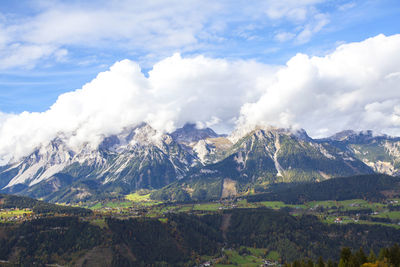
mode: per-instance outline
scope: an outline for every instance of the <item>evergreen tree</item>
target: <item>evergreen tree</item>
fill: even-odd
[[[395,244],[395,245],[388,249],[388,259],[390,263],[394,266],[400,266],[400,248],[398,244]]]
[[[325,267],[325,264],[322,257],[320,256],[318,260],[318,267]]]
[[[302,267],[299,261],[297,260],[296,260],[292,263],[292,267]]]
[[[377,259],[377,258],[373,250],[374,249],[371,249],[369,255],[367,259],[367,261],[371,263],[375,263]]]
[[[346,247],[343,247],[341,251],[340,260],[343,260],[343,263],[347,264],[346,265],[346,267],[348,262],[349,262],[352,255],[351,249]],[[340,266],[340,263],[339,264]]]
[[[355,254],[356,259],[358,263],[358,265],[361,265],[367,262],[367,258],[362,248],[360,248]]]
[[[349,267],[360,267],[360,263],[359,263],[357,258],[356,255],[352,255],[351,254],[350,259],[347,265]]]
[[[379,253],[378,259],[381,261],[384,261],[385,257],[386,259],[388,255],[388,251],[387,248],[382,248]]]

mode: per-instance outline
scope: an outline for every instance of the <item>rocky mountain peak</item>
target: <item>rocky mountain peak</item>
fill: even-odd
[[[126,193],[143,188],[156,189],[181,179],[204,178],[228,179],[252,183],[261,183],[321,180],[337,176],[351,175],[360,173],[383,172],[398,175],[400,163],[400,142],[395,138],[383,136],[376,136],[370,131],[363,132],[345,131],[323,140],[315,140],[309,137],[304,129],[279,128],[268,126],[259,126],[247,129],[240,128],[227,138],[217,134],[210,128],[198,129],[195,124],[187,124],[171,134],[164,134],[145,123],[122,129],[119,134],[105,137],[97,148],[87,144],[75,150],[69,148],[65,138],[61,136],[40,147],[32,154],[17,162],[6,166],[0,170],[0,190],[13,190],[17,188],[21,194],[30,194],[34,191],[40,197],[51,197],[54,201],[58,201],[57,197],[69,200],[76,197],[65,193],[73,186],[86,186],[85,182],[90,180],[94,188],[92,193],[107,187],[117,191],[122,188]],[[60,174],[69,177],[62,186],[48,191],[40,190],[44,186],[50,184],[52,177]],[[203,166],[207,171],[196,171]],[[238,139],[233,142],[232,136]]]
[[[190,143],[209,138],[216,138],[220,136],[211,129],[212,128],[207,128],[201,129],[197,128],[195,124],[191,123],[186,123],[183,127],[178,129],[171,134],[172,138],[176,141],[182,143]]]
[[[239,139],[240,134],[241,133],[235,132],[228,138],[232,141],[233,140],[234,142],[242,138],[251,137],[251,136],[259,138],[274,138],[277,136],[285,135],[287,136],[291,136],[297,139],[297,140],[306,141],[310,141],[312,140],[304,129],[298,129],[282,128],[270,126],[256,126],[252,131],[248,131],[245,135],[244,133]]]
[[[146,124],[142,124],[142,125],[134,129],[134,134],[130,143],[135,142],[135,143],[144,144],[154,143],[161,135],[153,128],[150,125]]]
[[[158,132],[148,124],[144,123],[134,127],[126,128],[118,134],[109,136],[104,138],[104,140],[100,143],[99,148],[101,150],[120,152],[131,149],[135,146],[141,146],[154,145],[159,146],[164,139],[168,139],[168,137]]]

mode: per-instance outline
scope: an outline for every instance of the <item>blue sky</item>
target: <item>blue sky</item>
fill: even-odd
[[[222,58],[230,60],[250,59],[271,65],[282,65],[298,53],[321,56],[331,52],[340,44],[361,41],[379,34],[392,35],[400,32],[400,2],[396,0],[357,1],[345,0],[329,1],[315,0],[283,1],[186,1],[123,1],[25,1],[3,0],[0,3],[0,111],[6,113],[19,113],[23,111],[45,111],[54,103],[60,94],[77,89],[94,78],[99,72],[107,70],[114,62],[127,58],[138,62],[145,73],[152,68],[153,64],[178,52],[184,57],[202,55],[212,58]]]

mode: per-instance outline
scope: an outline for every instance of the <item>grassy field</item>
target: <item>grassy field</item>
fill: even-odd
[[[214,266],[225,266],[223,267],[232,266],[247,266],[245,267],[259,266],[261,265],[263,261],[263,257],[261,256],[257,256],[257,253],[256,253],[252,255],[243,254],[245,255],[240,255],[237,251],[233,250],[225,250],[224,253],[226,256],[226,260],[220,263],[218,263]]]
[[[136,192],[125,196],[126,199],[136,204],[137,205],[148,206],[152,206],[157,205],[163,203],[160,201],[156,201],[151,199],[150,197],[151,193],[145,193],[145,194],[138,192]]]
[[[280,257],[279,253],[275,251],[271,251],[267,254],[266,258],[272,260],[278,261]]]
[[[193,210],[206,211],[215,211],[219,210],[219,207],[221,207],[221,204],[217,203],[207,203],[203,204],[195,204]]]
[[[129,201],[112,201],[104,203],[100,202],[99,202],[94,205],[89,207],[90,209],[94,210],[98,210],[106,208],[106,207],[111,208],[117,209],[118,208],[128,208],[133,206],[133,203]]]
[[[114,200],[106,202],[98,202],[95,204],[91,206],[85,206],[93,210],[101,210],[107,208],[118,209],[122,209],[136,207],[149,207],[157,205],[162,203],[163,202],[155,201],[150,199],[150,193],[142,194],[137,192],[125,196],[125,201],[123,200]]]
[[[396,199],[390,200],[386,203],[369,202],[362,199],[356,199],[341,201],[313,201],[302,204],[286,204],[280,201],[247,202],[246,198],[235,201],[227,201],[203,203],[169,203],[164,203],[151,200],[149,191],[145,192],[137,193],[126,195],[125,199],[106,202],[99,202],[89,208],[98,212],[102,212],[118,214],[122,217],[132,217],[143,216],[155,218],[163,218],[169,213],[177,213],[181,212],[188,213],[196,213],[200,215],[207,213],[220,212],[224,210],[238,208],[269,208],[277,210],[284,208],[291,208],[290,213],[294,216],[300,216],[304,214],[309,214],[317,216],[323,222],[330,224],[336,223],[336,218],[340,217],[343,224],[351,223],[376,224],[399,228],[398,222],[400,222],[400,211],[389,211],[388,205],[400,205],[400,201]],[[355,211],[354,214],[346,213],[355,210],[365,210],[371,208],[371,213],[376,212],[376,215],[368,214],[366,216],[385,218],[392,220],[391,222],[376,222],[371,219],[365,220],[361,220]],[[275,257],[271,254],[270,258]]]
[[[263,202],[258,202],[261,204],[265,207],[273,209],[280,209],[286,207],[288,207],[298,209],[305,209],[308,207],[307,205],[299,204],[298,205],[286,204],[284,202],[278,201],[265,201]]]
[[[146,194],[141,194],[137,192],[135,193],[129,194],[125,196],[126,199],[133,202],[138,202],[151,201],[150,197],[150,193]]]
[[[167,223],[168,221],[168,219],[166,218],[159,218],[158,220],[163,223]]]
[[[267,252],[267,250],[262,248],[245,247],[246,249],[250,251],[252,255],[262,258],[264,258]]]
[[[8,219],[8,218],[20,216],[24,216],[25,213],[27,215],[33,212],[31,210],[17,209],[16,210],[6,211],[0,211],[0,221],[4,221]]]
[[[193,206],[195,205],[187,205],[180,207],[176,210],[179,212],[189,212],[193,210]]]
[[[288,205],[283,202],[279,201],[264,201],[259,203],[261,204],[265,207],[273,209],[278,209],[288,206]]]
[[[0,217],[7,218],[5,217],[9,217],[20,216],[24,214],[29,214],[33,212],[29,210],[27,210],[21,209],[23,210],[17,209],[17,210],[7,211],[0,211]]]
[[[394,220],[400,220],[400,211],[387,211],[389,212],[385,212],[377,215],[372,216],[375,217],[388,218]]]

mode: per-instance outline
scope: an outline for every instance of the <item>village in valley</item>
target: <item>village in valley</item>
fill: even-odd
[[[400,228],[400,208],[399,199],[392,199],[379,202],[370,202],[365,200],[359,199],[340,201],[313,201],[298,205],[288,204],[278,201],[249,202],[245,197],[233,198],[217,200],[201,203],[202,202],[185,203],[163,202],[151,200],[148,194],[134,193],[122,198],[80,203],[71,205],[90,209],[94,212],[87,219],[101,220],[107,217],[123,218],[138,217],[162,218],[171,213],[175,213],[184,212],[190,214],[204,214],[239,208],[240,209],[269,208],[277,210],[279,209],[288,211],[291,215],[298,216],[304,214],[316,215],[322,222],[339,224],[348,223],[379,224]],[[52,212],[51,214],[41,213],[35,213],[31,208],[20,209],[14,207],[12,208],[0,208],[0,222],[20,222],[47,216],[66,216],[62,213]],[[72,206],[69,204],[57,203],[61,205]]]
[[[167,202],[166,203],[152,200],[149,197],[150,194],[141,195],[139,193],[127,195],[125,199],[116,199],[98,202],[86,203],[85,207],[92,209],[95,215],[99,217],[110,216],[122,218],[137,217],[147,217],[162,218],[171,213],[176,213],[183,212],[191,214],[203,214],[239,208],[240,209],[269,208],[277,210],[281,209],[288,211],[291,215],[298,216],[304,214],[314,215],[324,222],[341,224],[346,223],[381,224],[394,227],[400,227],[400,208],[399,199],[392,199],[379,202],[372,202],[365,200],[359,199],[340,201],[313,201],[298,205],[286,204],[280,201],[272,201],[250,202],[244,197],[233,198],[217,200],[206,202],[181,203]]]

